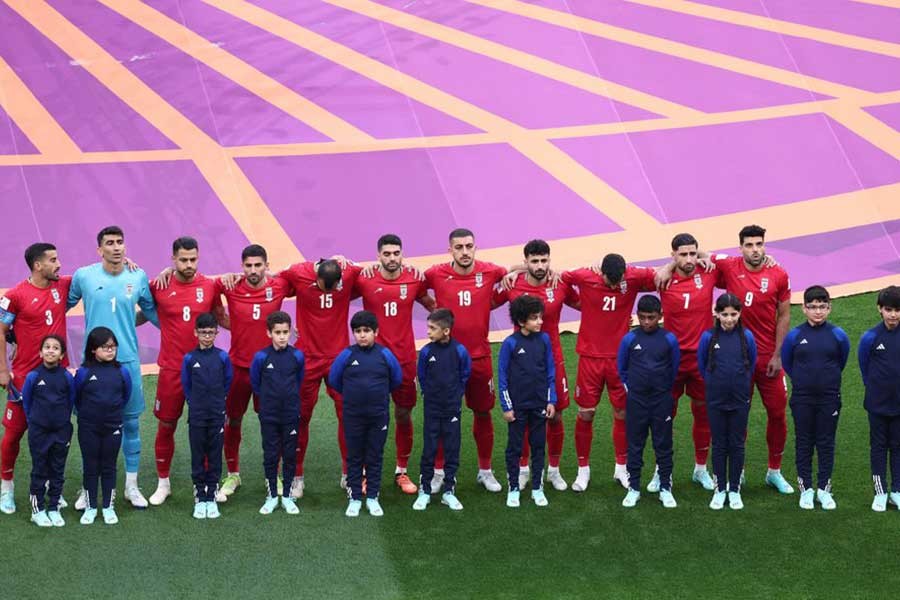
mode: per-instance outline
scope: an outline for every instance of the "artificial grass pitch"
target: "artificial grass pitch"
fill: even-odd
[[[709,510],[710,493],[689,482],[693,464],[689,400],[683,397],[675,427],[675,510],[663,509],[655,495],[644,492],[636,509],[620,507],[625,492],[614,480],[609,403],[602,400],[595,423],[591,486],[586,493],[557,492],[547,485],[549,508],[537,509],[524,492],[521,509],[505,508],[505,492],[493,495],[474,483],[477,467],[470,412],[463,410],[463,450],[457,490],[465,509],[454,514],[435,497],[424,514],[410,509],[415,497],[402,494],[392,481],[394,461],[393,422],[386,451],[382,499],[385,517],[344,518],[346,498],[339,486],[340,467],[333,404],[323,393],[314,417],[306,466],[306,495],[299,503],[301,515],[289,516],[280,508],[267,518],[258,514],[264,494],[258,421],[252,411],[245,417],[241,455],[243,486],[221,507],[222,517],[215,521],[194,521],[186,421],[179,423],[172,474],[173,496],[162,506],[139,511],[118,500],[119,525],[80,526],[75,509],[65,508],[66,528],[40,529],[29,523],[28,493],[30,462],[26,438],[16,469],[16,515],[0,515],[1,581],[2,598],[85,597],[167,598],[180,597],[277,597],[322,598],[527,597],[701,598],[712,597],[875,598],[892,596],[897,579],[900,511],[871,512],[872,488],[868,462],[868,429],[855,353],[860,335],[878,321],[874,293],[834,301],[832,321],[846,329],[853,346],[845,376],[833,482],[837,511],[799,510],[797,493],[783,497],[763,483],[766,467],[765,412],[757,396],[751,414],[743,511]],[[156,421],[148,409],[142,419],[141,489],[148,498],[156,486],[153,449]],[[570,485],[575,476],[574,403],[565,413],[566,441],[561,469]],[[72,503],[80,486],[81,460],[74,438],[67,466],[65,497]],[[506,430],[499,410],[495,410],[494,471],[505,482],[504,457]],[[570,385],[574,388],[576,365],[573,335],[562,336]],[[783,472],[795,484],[793,427],[790,423]],[[422,410],[415,409],[416,435],[409,474],[417,480]],[[148,408],[155,396],[156,377],[144,378]],[[648,439],[644,481],[652,475],[653,455]],[[798,307],[794,307],[792,325],[803,321]],[[120,459],[119,498],[125,477]]]

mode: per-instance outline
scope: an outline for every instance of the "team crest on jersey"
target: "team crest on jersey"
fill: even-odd
[[[555,290],[551,289],[546,289],[545,293],[547,301],[547,302],[552,303],[555,301]]]
[[[769,279],[765,277],[764,276],[761,280],[760,286],[760,290],[762,293],[766,293],[768,289],[769,283]]]
[[[265,293],[266,301],[269,302],[273,300],[274,296],[273,291],[271,287],[266,287],[265,289]]]
[[[693,278],[695,285],[698,290],[703,289],[703,285],[702,278],[699,274],[695,274]]]
[[[130,283],[125,285],[125,293],[126,297],[130,299],[131,298],[133,294],[134,288],[133,284]]]
[[[59,304],[61,301],[60,295],[58,290],[54,288],[52,289],[51,290],[51,295],[53,300],[55,304]]]
[[[479,288],[483,287],[483,273],[480,272],[475,274],[475,285],[478,289]]]
[[[408,295],[408,285],[406,284],[401,284],[399,288],[399,296],[400,300],[404,300],[407,299]]]
[[[196,291],[196,302],[198,303],[202,303],[204,299],[204,290],[201,288],[197,288]]]
[[[621,294],[627,294],[628,285],[627,284],[627,280],[623,279],[619,285]]]

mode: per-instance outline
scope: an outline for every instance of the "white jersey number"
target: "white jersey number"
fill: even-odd
[[[616,311],[616,297],[603,297],[603,304],[602,311]]]
[[[45,314],[45,324],[49,326],[53,324],[53,316],[51,311],[46,309]]]
[[[751,306],[753,302],[754,296],[752,292],[747,292],[745,296],[744,303],[745,306],[749,307]]]
[[[333,298],[332,294],[328,293],[329,294],[320,294],[320,309],[329,309],[333,307]]]
[[[191,310],[190,306],[184,306],[183,309],[183,313],[182,315],[183,321],[188,322],[191,320]]]
[[[459,306],[471,306],[472,302],[471,291],[469,290],[462,290],[458,292]]]
[[[396,301],[390,301],[392,302],[387,302],[383,304],[385,316],[390,317],[397,316],[398,312],[398,306]]]
[[[253,304],[252,307],[252,319],[255,320],[259,320],[261,315],[261,305],[259,304]]]

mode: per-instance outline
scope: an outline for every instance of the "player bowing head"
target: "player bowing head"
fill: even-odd
[[[342,273],[340,265],[336,260],[332,259],[323,260],[318,264],[316,272],[317,278],[317,283],[321,289],[326,291],[334,289],[341,281],[342,277]]]
[[[626,262],[623,256],[616,254],[607,254],[603,259],[601,265],[601,273],[606,284],[610,287],[616,287],[622,280],[626,270]]]

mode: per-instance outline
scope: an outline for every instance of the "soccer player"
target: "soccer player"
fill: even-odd
[[[752,332],[758,346],[758,356],[753,378],[767,412],[768,471],[765,480],[767,484],[783,494],[790,494],[794,491],[781,472],[782,457],[787,437],[787,423],[786,419],[787,391],[785,376],[782,368],[781,347],[790,327],[790,283],[788,275],[780,265],[769,266],[766,262],[765,229],[757,225],[748,225],[738,233],[742,257],[715,255],[710,258],[722,272],[722,277],[726,290],[740,298],[743,304],[742,320],[746,328]]]
[[[298,331],[296,345],[306,357],[306,372],[300,392],[301,398],[301,411],[295,475],[291,487],[291,498],[301,498],[305,488],[304,463],[309,441],[309,426],[322,383],[326,383],[326,391],[333,401],[338,422],[338,442],[342,458],[342,473],[340,484],[342,488],[346,488],[346,455],[342,411],[342,399],[340,393],[328,384],[328,373],[335,358],[349,345],[348,326],[349,305],[353,289],[361,270],[358,266],[348,263],[344,268],[337,259],[297,263],[279,275],[290,283],[296,292],[296,320]]]
[[[392,352],[400,363],[403,374],[403,384],[391,394],[394,402],[396,455],[395,482],[405,494],[417,494],[417,487],[410,479],[407,473],[408,461],[413,442],[413,427],[411,412],[417,401],[416,382],[416,351],[412,326],[413,306],[416,301],[430,312],[434,309],[434,299],[427,294],[425,283],[412,272],[402,267],[402,241],[397,235],[387,234],[380,237],[377,243],[379,267],[371,277],[360,277],[356,280],[354,292],[362,297],[364,309],[378,315],[379,325],[378,341]]]
[[[490,314],[495,304],[495,287],[506,274],[506,269],[493,263],[477,261],[474,233],[467,229],[459,228],[452,231],[449,236],[450,262],[433,266],[425,272],[427,286],[434,291],[437,307],[452,309],[455,318],[454,336],[469,352],[472,362],[471,375],[466,386],[466,404],[473,412],[473,435],[476,443],[479,467],[477,482],[493,493],[500,492],[503,488],[494,475],[491,466],[494,437],[494,430],[490,412],[494,405],[492,356],[488,339]],[[431,489],[439,489],[443,481],[443,471],[435,468],[435,476],[431,484]]]
[[[564,359],[561,347],[559,328],[561,313],[564,304],[574,308],[580,308],[580,298],[578,292],[566,282],[558,281],[554,286],[550,276],[550,246],[545,240],[536,239],[528,242],[524,247],[525,271],[520,273],[511,272],[507,279],[514,277],[510,288],[500,293],[497,303],[502,304],[508,300],[512,301],[523,295],[534,295],[544,303],[542,331],[548,334],[552,345],[555,364],[557,404],[552,418],[548,418],[546,437],[548,460],[547,478],[556,490],[563,491],[568,485],[558,470],[564,441],[564,428],[562,412],[570,402]],[[523,454],[520,464],[520,489],[526,485],[530,477],[528,465],[529,444],[527,435],[523,440]]]
[[[123,411],[122,438],[121,443],[124,455],[126,476],[125,497],[135,508],[145,508],[149,505],[138,487],[138,470],[140,463],[141,443],[139,429],[140,416],[145,408],[142,386],[139,351],[136,326],[136,306],[139,305],[144,317],[158,327],[159,323],[147,276],[142,269],[131,271],[125,266],[125,240],[123,230],[115,225],[103,229],[97,234],[98,252],[102,261],[75,271],[68,295],[67,306],[72,309],[82,298],[84,302],[86,331],[91,331],[98,327],[107,327],[114,333],[119,345],[116,359],[131,375],[130,398]],[[83,496],[76,504],[76,509],[85,506]]]
[[[169,474],[175,447],[175,430],[184,408],[185,398],[181,382],[182,361],[186,353],[194,349],[197,343],[194,327],[197,315],[211,312],[215,314],[219,324],[227,328],[228,321],[215,280],[198,273],[199,250],[197,241],[190,237],[180,237],[173,242],[172,253],[173,270],[169,285],[164,289],[153,287],[151,292],[156,303],[161,332],[160,352],[158,357],[159,373],[154,414],[158,420],[155,448],[157,473],[159,479],[156,491],[149,498],[150,505],[161,505],[171,493]]]
[[[0,299],[0,386],[6,387],[8,398],[3,420],[4,430],[0,451],[0,511],[11,515],[16,509],[14,498],[14,466],[19,453],[21,440],[27,428],[26,418],[19,396],[27,375],[41,364],[40,343],[47,335],[56,335],[66,340],[66,302],[72,278],[59,275],[61,266],[55,245],[36,242],[25,250],[25,261],[31,272],[30,277],[6,291]],[[14,326],[18,345],[10,370],[5,339],[7,334]],[[67,358],[62,356],[62,366],[68,366]]]
[[[616,464],[613,477],[627,490],[629,485],[629,477],[627,469],[626,392],[619,378],[616,362],[619,344],[628,331],[637,293],[655,290],[654,270],[646,267],[628,266],[620,254],[607,254],[602,261],[599,275],[588,267],[562,273],[563,282],[577,287],[580,293],[582,317],[576,348],[579,358],[575,397],[579,409],[576,421],[575,442],[579,470],[571,488],[577,492],[586,491],[590,480],[590,455],[593,436],[593,418],[605,385],[614,414],[612,432]]]

